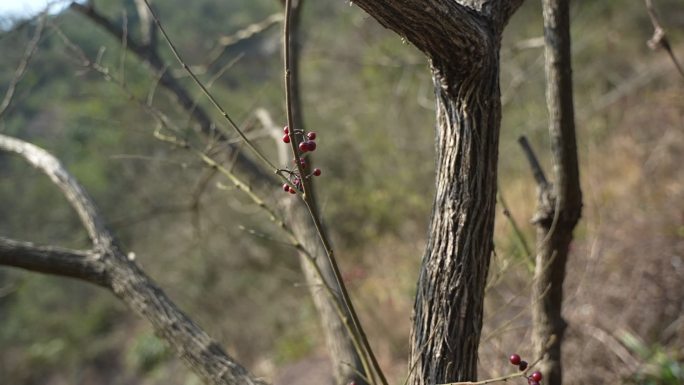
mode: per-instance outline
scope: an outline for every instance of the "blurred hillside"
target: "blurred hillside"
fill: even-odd
[[[122,79],[134,95],[147,101],[157,79],[132,54],[124,55],[121,44],[81,15],[68,10],[52,17],[13,103],[0,120],[0,132],[32,141],[57,155],[85,185],[127,247],[177,303],[226,346],[230,353],[257,373],[277,383],[319,383],[305,368],[324,369],[325,348],[294,251],[282,244],[283,235],[237,191],[222,187],[225,182],[190,154],[153,138],[156,122],[116,84]],[[644,44],[654,31],[641,1],[577,1],[572,2],[575,91],[584,209],[567,273],[565,315],[570,325],[564,346],[567,384],[676,384],[684,382],[684,137],[684,81],[664,51],[652,51]],[[432,201],[434,109],[428,66],[420,53],[346,1],[308,2],[304,14],[302,63],[304,112],[307,127],[318,132],[320,145],[313,159],[324,172],[317,185],[324,217],[333,234],[337,253],[371,340],[392,383],[401,383],[407,372],[408,332],[416,280]],[[197,380],[147,327],[107,292],[79,282],[0,267],[0,384],[146,384],[199,384]],[[212,91],[238,121],[252,126],[254,109],[265,108],[277,123],[284,121],[279,24],[222,51],[217,42],[280,11],[279,1],[267,0],[167,0],[154,2],[166,28],[190,65],[200,68],[216,58],[201,76],[206,81],[213,80]],[[527,135],[551,176],[546,126],[541,13],[539,2],[528,1],[508,25],[503,44],[501,87],[504,101],[499,174],[500,191],[530,246],[534,245],[534,229],[529,223],[535,204],[535,184],[515,139]],[[530,279],[528,259],[506,216],[498,217],[480,360],[480,377],[487,378],[510,371],[505,358],[513,351],[530,356]],[[0,154],[0,236],[77,248],[88,247],[86,234],[61,195],[45,178],[15,157]],[[0,91],[4,93],[37,25],[33,20],[0,32]],[[677,55],[684,62],[684,5],[681,0],[654,0]],[[137,14],[132,1],[97,1],[97,8],[139,37]],[[186,116],[162,88],[153,92],[153,104],[174,119],[196,143]],[[59,35],[57,28],[92,59],[99,57],[115,80],[85,69]],[[177,67],[165,45],[159,49],[183,84],[211,111],[208,103]],[[276,160],[276,144],[266,137],[258,142]],[[274,203],[282,192],[275,186],[264,192]]]

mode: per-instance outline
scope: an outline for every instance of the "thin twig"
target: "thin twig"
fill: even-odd
[[[310,191],[312,187],[310,178],[304,178],[304,171],[301,160],[301,154],[298,148],[299,141],[303,135],[296,135],[298,124],[294,119],[294,107],[292,101],[292,92],[297,79],[293,79],[291,68],[292,57],[291,50],[291,36],[292,0],[285,0],[285,17],[283,38],[284,58],[285,93],[287,117],[291,146],[296,166],[302,181],[302,192],[301,197],[307,208],[326,252],[326,255],[344,303],[350,315],[352,323],[363,345],[363,351],[358,351],[361,361],[365,359],[364,355],[368,356],[373,369],[368,375],[373,381],[376,374],[379,378],[382,385],[388,385],[387,381],[378,363],[364,330],[361,325],[344,283],[332,248],[315,207]]]
[[[81,49],[68,39],[57,26],[53,26],[68,48],[72,50],[85,66],[101,74],[105,80],[117,85],[125,93],[129,100],[136,102],[159,122],[160,126],[154,133],[155,137],[179,147],[193,151],[204,163],[225,176],[234,184],[237,189],[245,193],[256,205],[267,213],[270,220],[288,236],[291,245],[304,255],[314,268],[316,275],[320,280],[328,295],[332,298],[335,309],[345,328],[350,335],[354,349],[358,352],[362,352],[362,344],[350,324],[342,309],[342,304],[332,287],[325,281],[324,276],[310,252],[306,249],[287,225],[251,188],[248,184],[244,182],[229,168],[222,165],[203,151],[192,148],[189,143],[174,136],[180,129],[174,126],[172,121],[161,112],[146,102],[138,99],[122,82],[116,80],[108,69],[89,59]],[[168,135],[161,132],[162,127],[168,129],[172,134]]]
[[[15,73],[11,80],[7,90],[0,106],[0,117],[2,117],[10,106],[15,94],[17,86],[23,78],[36,51],[43,32],[46,21],[46,14],[44,13],[40,15],[40,20],[32,37],[27,46],[24,54],[20,62],[15,71]]]
[[[128,38],[128,16],[126,11],[124,8],[122,16],[123,17],[122,26],[122,33],[123,31],[121,42],[122,47],[122,51],[120,57],[120,70],[121,76],[120,74],[122,84],[126,84],[126,72],[125,68],[128,49],[127,50]]]
[[[682,77],[684,77],[684,69],[678,60],[672,48],[668,38],[658,19],[657,14],[651,0],[645,0],[646,7],[652,24],[654,28],[653,36],[648,40],[647,44],[653,51],[659,47],[662,47],[669,55],[673,63]]]
[[[497,189],[497,195],[500,203],[503,209],[503,213],[511,225],[514,233],[520,244],[523,249],[525,256],[526,263],[531,270],[535,269],[534,268],[534,257],[524,234],[520,228],[517,222],[510,211],[509,207],[500,189]]]
[[[485,380],[480,381],[456,382],[452,383],[442,384],[440,385],[482,385],[499,382],[506,382],[509,380],[521,377],[526,377],[527,373],[543,359],[545,353],[544,351],[536,360],[529,364],[525,370],[515,373],[507,375]],[[551,336],[545,346],[547,350],[555,341],[556,337],[555,336]]]
[[[213,95],[205,86],[185,62],[169,37],[160,20],[150,5],[148,0],[144,0],[152,17],[153,18],[163,37],[176,59],[182,67],[192,79],[194,83],[198,86],[214,107],[219,111],[222,116],[243,140],[250,150],[265,164],[273,171],[277,173],[278,168],[259,150],[254,145],[247,137]]]
[[[544,172],[526,136],[523,135],[518,138],[518,141],[528,161],[533,173],[534,178],[540,188],[545,189],[547,188],[549,184]]]

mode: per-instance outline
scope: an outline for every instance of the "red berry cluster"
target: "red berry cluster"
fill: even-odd
[[[303,130],[294,130],[291,134],[288,126],[283,128],[284,134],[282,138],[284,143],[290,143],[292,139],[292,135],[301,135],[301,140],[298,146],[299,150],[303,153],[315,151],[316,147],[316,141],[315,143],[316,136],[316,132],[309,132],[305,134]]]
[[[294,130],[290,132],[289,127],[285,126],[283,130],[284,132],[282,139],[284,143],[289,143],[294,139],[293,135],[301,135],[298,147],[301,153],[311,152],[316,149],[316,144],[315,140],[317,136],[315,132],[310,132],[306,133],[302,130]],[[288,183],[283,184],[282,189],[287,192],[294,194],[299,190],[299,191],[303,190],[302,178],[300,177],[297,166],[293,170],[282,170],[289,174],[289,180],[292,185],[294,185],[294,188]],[[308,178],[312,176],[320,176],[322,171],[318,168],[314,168],[311,173],[304,177]],[[304,158],[300,158],[300,166],[302,170],[306,169],[309,166]],[[296,166],[296,158],[294,162]]]
[[[510,363],[518,366],[519,371],[524,371],[528,368],[528,363],[520,358],[519,354],[512,354],[509,358]],[[542,378],[542,374],[538,371],[534,371],[531,375],[526,377],[528,381],[528,385],[540,385]]]

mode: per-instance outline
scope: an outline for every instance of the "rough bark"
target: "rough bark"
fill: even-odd
[[[357,4],[384,25],[401,35],[425,53],[431,63],[437,99],[437,123],[436,145],[437,157],[436,194],[415,307],[415,321],[412,333],[412,361],[418,361],[411,378],[412,384],[430,384],[475,379],[477,354],[482,318],[482,304],[486,277],[492,245],[500,107],[498,76],[498,53],[501,30],[522,0],[356,0]]]
[[[101,256],[94,252],[88,252],[52,247],[41,247],[28,242],[22,242],[0,237],[0,265],[15,267],[37,272],[79,279],[101,286],[106,286],[106,278],[103,267],[93,262]]]
[[[459,85],[456,94],[469,96],[452,98],[441,86],[443,80],[435,73],[438,122],[436,140],[437,161],[436,188],[427,246],[423,258],[414,311],[411,346],[411,361],[417,360],[416,370],[412,373],[412,384],[435,384],[476,379],[477,353],[481,328],[484,291],[492,246],[500,110],[497,66],[492,66],[487,74],[467,85]]]
[[[155,283],[139,267],[132,258],[125,254],[115,238],[105,225],[93,202],[82,187],[66,170],[56,158],[41,148],[23,141],[0,134],[0,150],[20,155],[33,166],[46,174],[61,191],[78,214],[94,246],[93,251],[73,251],[50,247],[36,247],[29,243],[0,238],[0,264],[18,267],[40,272],[82,279],[108,288],[130,308],[149,321],[157,334],[161,336],[195,373],[207,383],[213,385],[264,384],[224,352],[221,346],[177,307]]]
[[[566,325],[562,315],[563,287],[567,259],[573,231],[581,215],[582,201],[580,186],[574,120],[570,40],[569,0],[543,0],[547,88],[546,95],[549,118],[549,131],[554,162],[555,181],[553,185],[539,184],[539,202],[534,221],[537,227],[537,252],[532,306],[533,312],[533,342],[537,356],[545,355],[539,366],[548,385],[561,385],[562,379],[561,346]],[[555,335],[551,344],[546,343]]]
[[[410,384],[436,384],[472,380],[477,378],[477,352],[482,323],[484,291],[492,247],[499,135],[501,112],[499,85],[499,47],[502,29],[522,1],[379,0],[356,0],[357,4],[384,25],[404,37],[426,54],[431,64],[435,88],[437,112],[436,151],[436,188],[427,243],[418,284],[412,332],[410,363],[416,365],[410,376]]]

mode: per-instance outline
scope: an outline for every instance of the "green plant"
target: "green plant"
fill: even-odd
[[[682,357],[678,357],[676,353],[666,350],[661,344],[654,344],[649,346],[645,343],[637,336],[626,331],[621,337],[623,344],[632,352],[639,356],[642,361],[637,371],[627,379],[628,383],[643,385],[678,385],[684,383],[684,362],[682,362]]]

